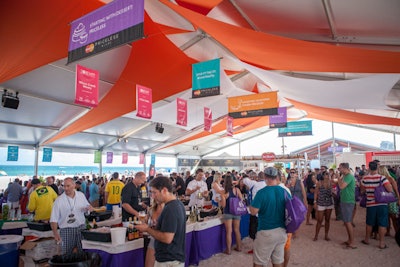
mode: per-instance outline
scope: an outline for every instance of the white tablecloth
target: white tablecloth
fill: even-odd
[[[123,244],[118,245],[114,245],[110,242],[101,242],[85,240],[82,240],[82,248],[85,249],[93,249],[102,250],[107,252],[111,254],[116,254],[125,252],[141,248],[145,247],[144,246],[144,240],[143,238],[139,238],[131,241],[127,241]]]
[[[34,230],[27,228],[23,228],[22,231],[22,236],[35,236],[41,238],[43,238],[54,237],[53,233],[50,229],[50,231],[40,231]]]
[[[110,226],[120,224],[122,223],[122,218],[121,216],[117,218],[115,218],[111,217],[110,219],[102,221],[97,222],[95,223],[99,226]],[[90,222],[90,225],[93,226],[93,224],[94,223]]]

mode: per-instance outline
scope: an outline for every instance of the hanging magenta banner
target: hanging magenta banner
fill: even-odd
[[[93,70],[77,64],[76,67],[76,73],[75,96],[75,103],[78,104],[91,107],[98,107],[99,77],[99,73],[97,70]]]
[[[206,107],[204,107],[204,130],[210,132],[212,131],[212,110],[210,108]]]
[[[122,164],[127,164],[128,162],[128,153],[122,153]]]
[[[139,157],[139,164],[144,164],[145,154],[143,153],[141,153]]]
[[[227,118],[227,136],[228,136],[232,137],[233,135],[233,118],[229,116]]]
[[[137,102],[136,104],[137,108],[137,112],[136,116],[144,118],[149,119],[152,117],[152,89],[140,85],[136,85],[136,96]]]
[[[187,126],[187,100],[179,98],[176,99],[177,107],[177,124],[183,126]]]

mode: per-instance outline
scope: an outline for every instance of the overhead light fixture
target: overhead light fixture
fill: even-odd
[[[19,105],[19,99],[18,94],[20,93],[16,92],[14,96],[13,93],[8,92],[7,89],[4,89],[2,97],[2,106],[6,108],[8,108],[17,109]]]
[[[125,143],[128,143],[128,139],[126,137],[124,140]]]
[[[163,123],[157,123],[156,126],[155,131],[158,133],[162,134],[164,132],[164,128],[162,124]]]
[[[117,142],[121,142],[121,138],[117,138]]]

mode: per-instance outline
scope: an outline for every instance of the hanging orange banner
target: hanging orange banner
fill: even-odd
[[[277,115],[278,113],[277,109],[278,107],[277,95],[277,91],[272,91],[274,92],[270,92],[255,94],[245,95],[233,97],[228,98],[228,108],[229,116],[235,118],[256,117],[260,116]]]

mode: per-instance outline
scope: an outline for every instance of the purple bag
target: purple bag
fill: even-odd
[[[378,203],[388,203],[395,202],[398,200],[393,192],[387,192],[385,187],[382,184],[382,176],[378,187],[376,187],[374,192],[375,200]]]
[[[300,226],[305,219],[305,215],[307,211],[307,209],[303,202],[298,198],[299,197],[293,196],[291,199],[288,195],[286,191],[285,192],[285,197],[286,201],[285,206],[285,218],[286,232],[289,233],[294,233]]]
[[[361,197],[359,204],[361,208],[362,207],[366,208],[367,201],[367,197],[366,194],[363,194]]]
[[[240,199],[236,196],[229,198],[229,212],[233,215],[241,216],[247,214],[248,212],[246,204]]]

